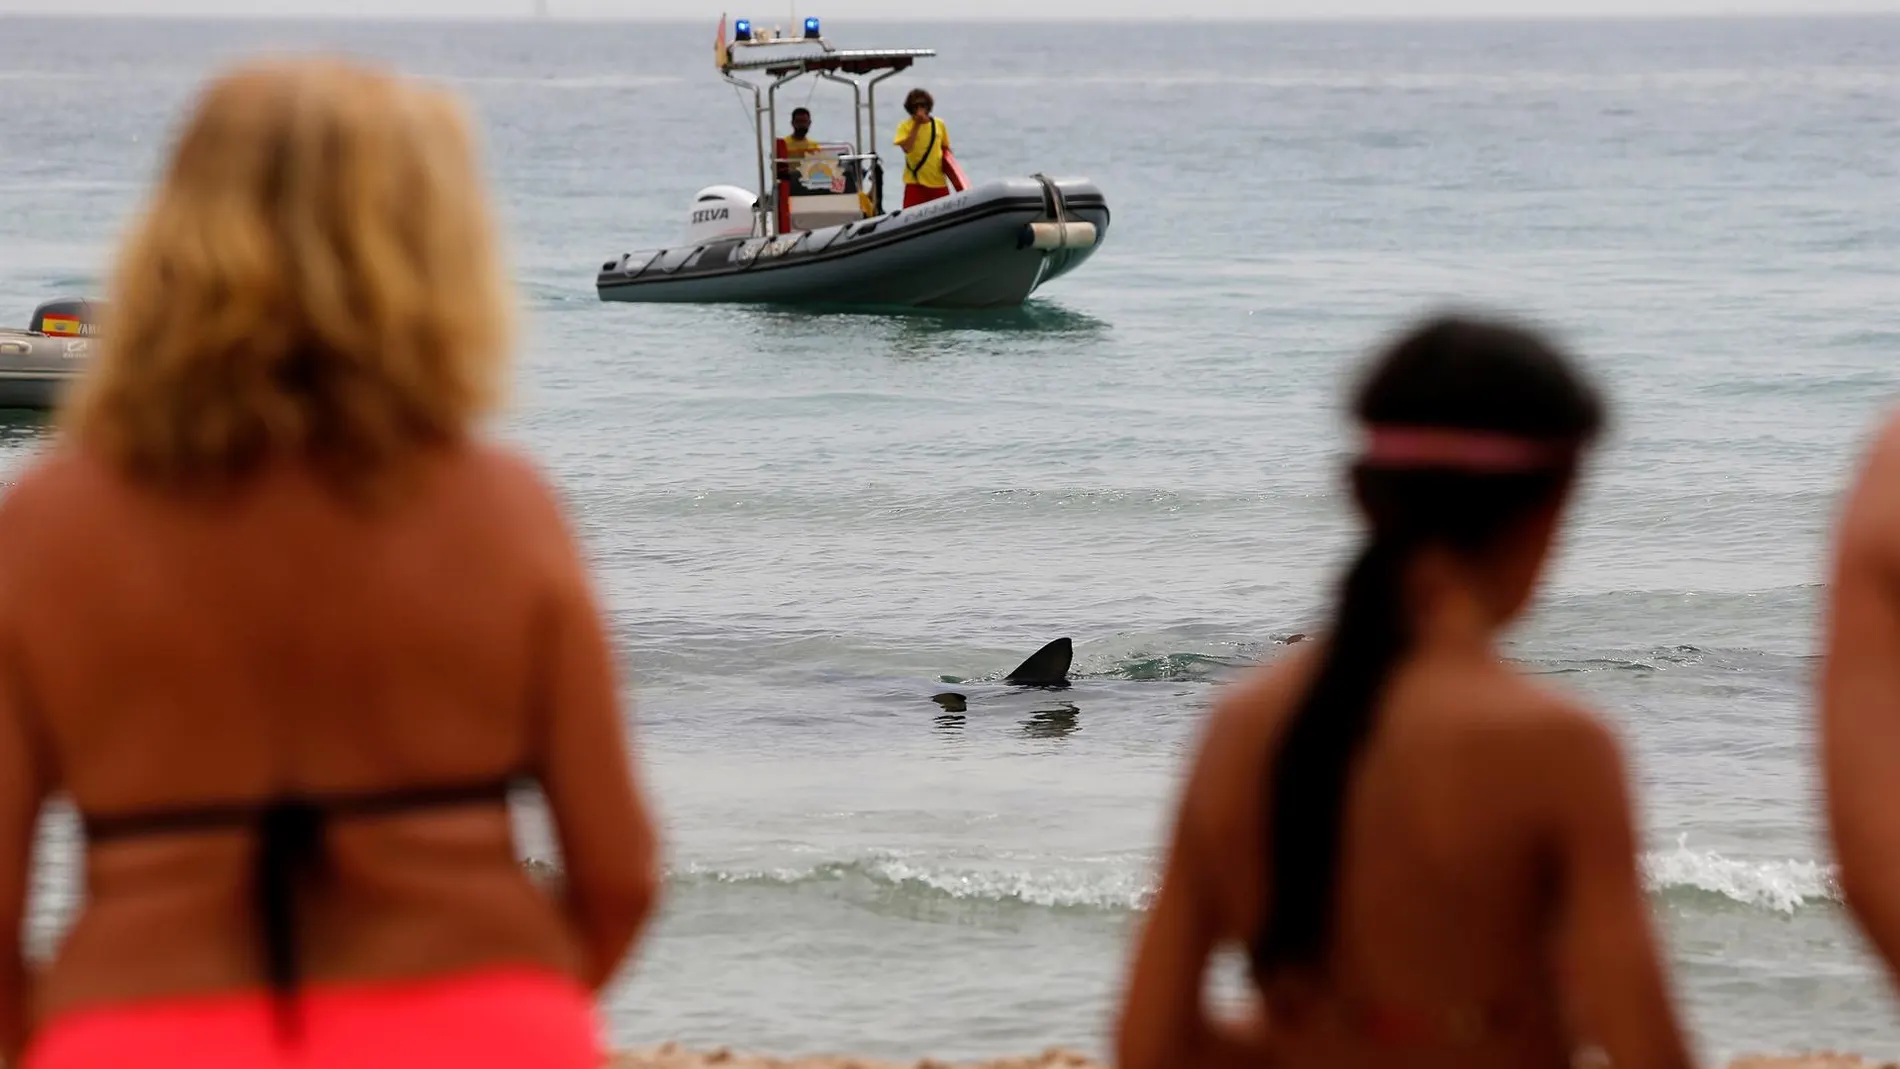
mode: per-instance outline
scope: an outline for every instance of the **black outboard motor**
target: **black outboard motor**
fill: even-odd
[[[82,298],[68,298],[44,302],[36,308],[28,329],[36,333],[59,336],[86,337],[94,335],[98,314],[97,302]]]

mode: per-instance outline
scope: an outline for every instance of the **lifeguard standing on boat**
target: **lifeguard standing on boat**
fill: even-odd
[[[953,180],[959,190],[966,187],[951,151],[947,125],[933,114],[934,100],[927,90],[915,88],[905,98],[906,117],[897,127],[893,142],[905,151],[904,194],[903,207],[907,208],[948,196]]]

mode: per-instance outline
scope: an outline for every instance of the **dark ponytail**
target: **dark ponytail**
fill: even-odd
[[[1567,489],[1573,469],[1567,463],[1529,471],[1481,473],[1430,466],[1387,468],[1362,460],[1352,471],[1354,489],[1371,535],[1344,577],[1330,636],[1310,685],[1280,735],[1263,796],[1268,867],[1265,914],[1251,950],[1253,970],[1261,979],[1282,968],[1315,967],[1325,959],[1333,934],[1347,790],[1356,758],[1375,730],[1383,689],[1410,646],[1410,615],[1404,601],[1405,577],[1416,550],[1430,542],[1475,557],[1523,517]],[[1355,401],[1354,414],[1362,424],[1495,432],[1578,447],[1596,435],[1602,422],[1601,402],[1552,347],[1521,327],[1442,316],[1408,333],[1379,358]]]
[[[1283,879],[1280,873],[1331,873],[1337,870],[1343,818],[1343,800],[1351,759],[1370,732],[1380,690],[1409,639],[1399,597],[1406,554],[1394,539],[1376,538],[1362,550],[1346,577],[1328,650],[1299,713],[1290,721],[1280,742],[1274,775],[1269,779],[1270,870],[1275,876],[1271,910],[1253,955],[1257,964],[1315,961],[1323,951],[1329,925],[1334,880],[1315,878]]]

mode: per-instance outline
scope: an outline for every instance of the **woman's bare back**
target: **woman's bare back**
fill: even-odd
[[[1499,1066],[1568,1065],[1573,1028],[1560,1011],[1559,959],[1587,972],[1614,973],[1623,1012],[1600,1005],[1575,1007],[1584,1023],[1635,1016],[1655,1032],[1637,1041],[1667,1045],[1669,1022],[1660,977],[1645,965],[1650,948],[1617,747],[1597,721],[1478,654],[1443,653],[1424,646],[1399,666],[1387,685],[1374,731],[1354,768],[1346,795],[1335,930],[1323,977],[1276,977],[1268,989],[1267,1043],[1291,1065],[1393,1065]],[[1251,946],[1262,924],[1266,879],[1263,790],[1279,737],[1324,650],[1315,643],[1241,683],[1213,712],[1183,803],[1169,879],[1205,892],[1213,942]]]
[[[430,460],[419,495],[381,518],[350,510],[299,467],[277,467],[234,502],[190,504],[144,492],[84,456],[59,456],[31,472],[0,507],[0,626],[17,715],[33,742],[41,789],[66,792],[83,815],[104,818],[302,793],[389,791],[532,774],[544,779],[571,868],[595,887],[639,884],[653,864],[652,833],[629,781],[611,659],[574,549],[553,499],[528,466],[497,450],[467,447]],[[297,899],[303,977],[310,981],[427,975],[485,963],[539,964],[590,980],[590,932],[575,929],[575,912],[535,888],[515,857],[509,814],[500,804],[471,804],[331,819],[320,886]],[[258,838],[250,829],[222,827],[95,842],[88,851],[85,909],[34,993],[37,1017],[100,1001],[256,987],[262,981],[251,865]]]
[[[1531,330],[1505,322],[1442,314],[1423,321],[1385,345],[1354,392],[1350,408],[1361,439],[1346,476],[1365,536],[1341,578],[1324,645],[1307,646],[1243,683],[1215,710],[1188,781],[1160,890],[1143,932],[1121,1018],[1122,1069],[1196,1069],[1258,1065],[1560,1066],[1593,1041],[1620,1066],[1682,1069],[1689,1061],[1664,983],[1638,874],[1633,814],[1617,744],[1597,720],[1506,668],[1496,649],[1497,635],[1530,605],[1586,453],[1604,425],[1603,399],[1563,352]],[[1259,1015],[1239,1027],[1209,1014],[1202,994],[1208,958],[1223,946],[1244,948],[1262,997]]]

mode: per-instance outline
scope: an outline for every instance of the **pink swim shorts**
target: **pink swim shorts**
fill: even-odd
[[[590,993],[567,977],[529,968],[508,968],[427,980],[336,986],[313,985],[298,991],[301,1036],[287,1043],[279,1037],[270,997],[262,992],[159,1000],[78,1010],[48,1021],[24,1056],[22,1069],[250,1069],[294,1066],[313,1069],[600,1069],[604,1060]]]

